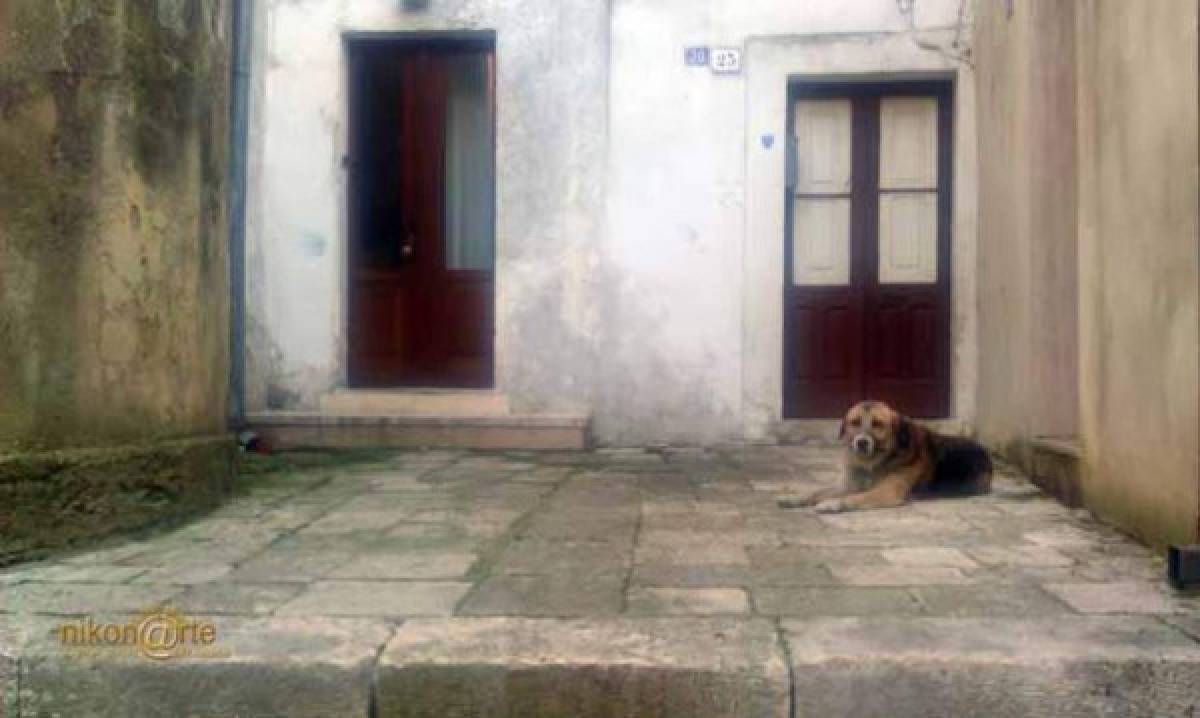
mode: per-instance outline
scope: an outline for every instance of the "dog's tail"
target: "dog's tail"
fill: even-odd
[[[933,477],[926,489],[931,493],[946,496],[968,496],[988,493],[991,488],[993,467],[990,455],[984,447],[969,439],[957,437],[938,436],[935,441],[934,452],[935,469]]]

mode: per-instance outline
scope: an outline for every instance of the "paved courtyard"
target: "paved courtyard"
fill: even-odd
[[[919,502],[897,509],[833,515],[777,508],[775,499],[837,480],[835,450],[821,447],[766,447],[717,451],[611,451],[547,454],[428,451],[370,455],[366,460],[254,474],[226,507],[179,528],[0,573],[0,605],[6,622],[8,715],[180,715],[178,701],[188,700],[189,715],[820,715],[852,710],[862,715],[895,715],[897,699],[970,712],[1023,715],[1034,700],[1041,715],[1087,715],[1134,706],[1194,717],[1200,707],[1200,598],[1167,589],[1161,559],[1083,512],[1062,508],[1012,471],[1001,468],[990,497]],[[49,638],[65,622],[82,617],[114,620],[161,604],[215,625],[223,655],[158,662],[72,654]],[[1000,677],[972,685],[970,675],[991,660]],[[588,710],[617,695],[623,707]],[[891,689],[864,693],[879,680]],[[529,667],[553,666],[548,678]]]

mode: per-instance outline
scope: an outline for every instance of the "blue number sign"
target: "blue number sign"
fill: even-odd
[[[710,49],[706,46],[685,47],[685,65],[695,67],[707,67],[710,61]]]

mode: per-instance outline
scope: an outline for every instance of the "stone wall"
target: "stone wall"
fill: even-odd
[[[214,486],[228,485],[231,453],[225,431],[228,364],[228,291],[226,191],[230,0],[11,0],[0,4],[0,303],[0,508],[1,557],[136,524],[212,499]],[[198,442],[216,463],[181,460],[167,440]],[[72,473],[77,466],[108,467]],[[141,500],[151,509],[131,509]]]
[[[1075,436],[1078,417],[1077,287],[1075,154],[1076,150],[1074,9],[1071,3],[1022,3],[1009,15],[1004,2],[980,2],[976,42],[979,84],[980,219],[980,371],[978,427],[981,437],[1024,465],[1029,462],[1028,439],[1033,436]]]
[[[1196,541],[1200,535],[1200,448],[1197,290],[1200,285],[1200,163],[1198,159],[1198,8],[1195,0],[1167,0],[1151,3],[1115,3],[1087,0],[1078,5],[1079,127],[1081,425],[1085,464],[1084,499],[1095,511],[1154,543]]]
[[[980,435],[992,446],[1028,466],[1034,438],[1052,436],[1076,439],[1081,449],[1078,489],[1086,506],[1151,543],[1196,541],[1200,506],[1197,338],[1198,233],[1197,4],[1192,0],[1166,0],[1153,3],[1013,3],[979,2],[976,43],[980,98]]]

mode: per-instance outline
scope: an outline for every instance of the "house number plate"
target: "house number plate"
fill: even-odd
[[[711,52],[710,66],[713,72],[717,74],[739,74],[741,71],[741,50],[737,48],[727,48],[714,48]]]

